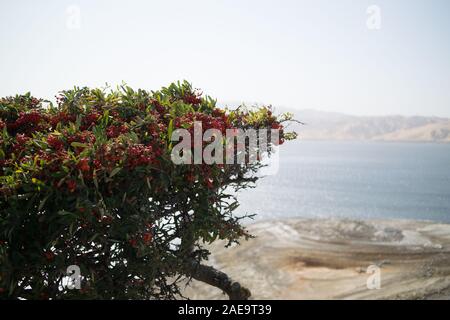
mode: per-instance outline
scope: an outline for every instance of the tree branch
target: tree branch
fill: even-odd
[[[229,297],[230,300],[247,300],[251,295],[250,290],[242,286],[238,282],[234,282],[228,275],[210,266],[206,266],[202,265],[194,259],[192,259],[186,264],[187,272],[192,278],[218,288],[225,292]]]
[[[183,225],[186,225],[184,234],[181,237],[181,241],[180,252],[183,257],[188,257],[185,263],[184,262],[185,273],[198,281],[211,285],[220,289],[228,295],[230,300],[247,300],[251,295],[250,290],[242,286],[238,282],[234,282],[228,275],[210,266],[201,265],[197,260],[192,257],[192,254],[194,250],[195,241],[192,232],[190,232],[189,226],[191,223],[189,215],[186,213],[183,214]]]

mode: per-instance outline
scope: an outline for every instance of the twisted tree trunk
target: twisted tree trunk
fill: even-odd
[[[214,268],[215,267],[202,265],[198,261],[191,257],[192,258],[187,258],[186,262],[184,266],[186,274],[196,280],[218,288],[220,289],[228,295],[230,300],[247,300],[251,295],[250,290],[240,285],[240,283],[234,281],[225,273]],[[182,256],[187,257],[192,256],[194,249],[195,241],[192,235],[189,231],[186,231],[181,238],[182,239],[181,243],[180,252]],[[190,218],[188,214],[184,212],[183,217],[183,223],[188,226],[190,224]],[[189,230],[188,227],[184,230]]]
[[[229,297],[230,300],[248,300],[251,294],[250,290],[240,285],[240,283],[232,280],[228,275],[223,272],[216,269],[210,266],[206,266],[202,265],[194,260],[188,262],[186,267],[189,275],[193,278],[197,280],[218,288],[225,292]]]

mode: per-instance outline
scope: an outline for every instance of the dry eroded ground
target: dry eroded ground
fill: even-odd
[[[288,219],[259,222],[252,225],[248,228],[257,237],[232,248],[224,249],[222,244],[215,244],[211,249],[213,255],[209,263],[226,272],[233,278],[252,290],[252,299],[450,299],[450,225],[427,222],[396,220],[376,220],[364,221],[329,219]],[[192,281],[184,294],[193,299],[226,299],[220,290]],[[373,264],[381,266],[381,288],[377,290],[367,290],[366,280],[370,276],[366,272],[368,266]]]

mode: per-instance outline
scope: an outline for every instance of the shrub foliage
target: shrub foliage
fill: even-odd
[[[66,298],[109,299],[172,299],[178,297],[180,281],[191,275],[185,263],[190,259],[200,262],[209,256],[203,245],[224,238],[229,244],[250,236],[241,224],[241,218],[232,214],[239,204],[230,190],[249,187],[256,179],[261,163],[226,165],[175,165],[171,160],[170,154],[173,143],[169,137],[175,128],[192,129],[194,121],[201,121],[204,129],[215,128],[223,132],[228,128],[282,128],[282,123],[290,117],[275,117],[269,107],[230,110],[217,108],[214,100],[184,82],[173,84],[158,91],[134,90],[123,85],[116,90],[80,88],[64,91],[57,96],[56,104],[33,97],[29,94],[0,99],[0,298],[51,299]],[[81,290],[71,290],[65,284],[69,265],[79,266],[82,278]],[[281,132],[280,140],[293,137]]]

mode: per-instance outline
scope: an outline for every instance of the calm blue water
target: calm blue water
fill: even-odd
[[[450,145],[442,144],[408,143],[296,141],[286,143],[280,151],[280,164],[277,174],[265,177],[259,181],[256,188],[239,193],[238,198],[241,203],[237,213],[258,213],[257,219],[285,217],[340,217],[363,218],[404,218],[450,222]]]

